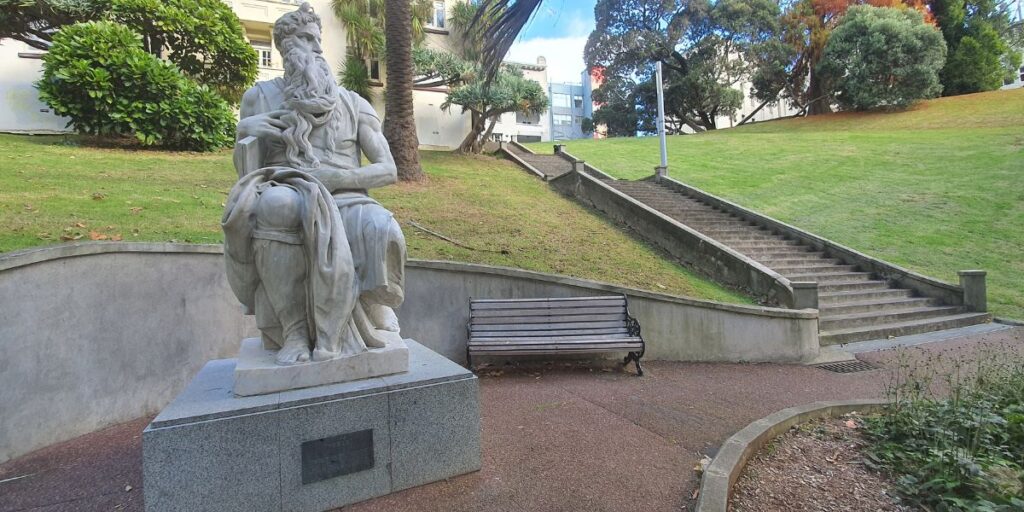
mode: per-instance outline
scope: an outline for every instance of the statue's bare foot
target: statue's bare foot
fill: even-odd
[[[394,332],[399,332],[400,328],[397,316],[392,308],[378,304],[373,304],[369,306],[368,314],[373,325],[378,329]]]
[[[311,355],[310,350],[308,346],[308,342],[302,339],[291,339],[285,341],[284,345],[278,352],[276,358],[277,365],[293,365],[310,361]]]

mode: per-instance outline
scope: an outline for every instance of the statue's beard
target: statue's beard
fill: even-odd
[[[324,126],[326,133],[326,150],[328,154],[333,152],[339,118],[336,107],[339,100],[339,93],[331,71],[325,59],[320,54],[300,48],[293,48],[284,55],[285,84],[284,100],[280,108],[291,111],[280,119],[289,126],[282,132],[286,148],[286,157],[289,163],[298,168],[319,168],[320,160],[314,152],[309,137],[314,127]]]

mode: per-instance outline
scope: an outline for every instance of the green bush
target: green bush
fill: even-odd
[[[897,487],[908,498],[926,510],[959,511],[1024,511],[1024,359],[1008,356],[1014,353],[1011,347],[1004,351],[983,357],[972,363],[944,360],[913,369],[908,365],[902,365],[888,391],[894,406],[884,414],[867,420],[867,432],[873,443],[868,452],[868,464],[895,473]],[[947,378],[937,383],[932,379],[935,374],[947,374]]]
[[[62,28],[53,38],[53,44],[44,58],[44,73],[37,85],[41,98],[58,114],[71,118],[70,124],[79,132],[95,135],[133,135],[145,145],[158,145],[177,149],[210,150],[230,145],[236,120],[228,103],[214,91],[185,77],[173,64],[163,61],[144,50],[139,36],[123,25],[102,21],[76,24]]]
[[[938,75],[945,62],[946,46],[941,34],[937,29],[925,22],[921,13],[913,9],[872,7],[867,5],[858,5],[850,8],[829,38],[818,71],[828,78],[836,101],[844,109],[865,110],[882,106],[904,107],[920,99],[935,97],[943,90]]]

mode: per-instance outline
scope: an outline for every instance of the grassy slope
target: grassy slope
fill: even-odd
[[[475,262],[559,273],[652,290],[730,302],[750,302],[745,298],[723,289],[680,268],[655,251],[580,206],[555,194],[546,185],[507,163],[487,157],[462,157],[444,153],[423,153],[423,163],[430,180],[424,184],[401,184],[374,192],[374,196],[396,213],[406,232],[411,257]],[[64,137],[35,137],[0,135],[0,244],[0,252],[56,243],[63,239],[106,237],[135,241],[170,241],[218,244],[222,239],[219,223],[224,200],[235,179],[229,153],[201,154],[86,148],[65,144]],[[476,251],[460,248],[408,226],[409,219],[475,248],[499,252]]]
[[[844,114],[770,122],[693,136],[668,137],[670,176],[883,259],[944,280],[955,282],[957,269],[980,268],[989,270],[989,304],[994,313],[1024,319],[1024,88],[933,100],[904,113]],[[657,137],[656,138],[568,141],[567,151],[620,178],[637,179],[650,175],[659,158]],[[550,144],[533,144],[534,150],[550,152]]]

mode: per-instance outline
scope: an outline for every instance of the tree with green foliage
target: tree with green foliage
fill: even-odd
[[[832,97],[844,109],[866,110],[878,107],[904,107],[918,100],[938,96],[942,89],[939,79],[939,72],[945,62],[946,52],[945,42],[937,29],[926,22],[919,11],[910,9],[874,7],[867,5],[849,7],[842,20],[832,32],[817,71],[828,77],[832,87]]]
[[[44,50],[49,48],[55,35],[63,27],[80,22],[105,20],[120,23],[140,35],[144,50],[154,56],[172,62],[184,75],[210,87],[231,103],[238,103],[242,93],[254,82],[258,72],[257,55],[245,39],[241,24],[229,5],[219,0],[0,0],[0,38],[12,38]]]
[[[331,0],[331,9],[345,27],[347,50],[347,55],[339,70],[338,77],[339,81],[345,88],[355,92],[370,102],[374,101],[374,83],[370,76],[367,61],[371,59],[386,60],[386,28],[385,24],[386,0]],[[432,12],[433,2],[429,0],[412,0],[409,7],[411,18],[411,34],[414,47],[420,46],[425,38],[425,27]]]
[[[596,27],[586,42],[585,57],[588,67],[601,67],[607,80],[626,82],[639,79],[640,83],[652,83],[653,63],[661,61],[665,69],[666,105],[673,104],[665,113],[695,131],[716,129],[718,116],[732,116],[742,103],[742,95],[733,87],[752,72],[747,52],[755,45],[767,39],[774,32],[779,16],[779,4],[772,0],[598,0],[595,10]]]
[[[1013,49],[1010,42],[1017,34],[1006,3],[995,0],[932,0],[931,9],[948,47],[949,55],[940,76],[944,89],[943,94],[948,96],[998,89],[1002,84],[1004,79],[1017,70],[1021,64],[1020,50]]]
[[[593,96],[594,101],[600,104],[600,108],[594,111],[593,118],[594,124],[605,125],[608,137],[634,137],[638,134],[640,119],[639,110],[633,84],[630,84],[629,88],[621,87],[605,82],[601,87],[594,91]]]
[[[52,43],[44,59],[43,77],[37,82],[41,99],[53,108],[58,115],[67,116],[78,132],[94,135],[133,135],[144,145],[158,145],[178,149],[211,150],[229,145],[233,140],[235,117],[230,107],[216,92],[185,77],[174,64],[159,59],[145,49],[141,37],[126,26],[108,21],[95,21],[64,26],[52,38]]]
[[[413,52],[416,65],[417,82],[423,85],[448,86],[450,91],[441,107],[447,111],[458,105],[462,112],[470,114],[470,131],[460,145],[459,152],[479,154],[500,118],[505,113],[518,112],[529,116],[542,114],[547,108],[548,101],[545,91],[537,82],[525,78],[518,67],[507,65],[501,67],[491,82],[486,82],[478,58],[486,41],[468,28],[477,17],[478,6],[473,3],[459,4],[449,21],[454,35],[453,52],[420,48]]]
[[[548,100],[545,92],[539,83],[524,78],[520,70],[509,66],[499,70],[494,80],[486,86],[482,80],[476,80],[451,90],[441,108],[449,111],[455,105],[460,106],[463,113],[469,112],[471,116],[471,124],[470,131],[460,145],[459,151],[467,153],[480,153],[502,114],[516,112],[529,116],[540,115],[548,108]]]

